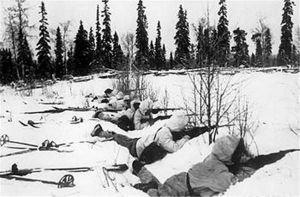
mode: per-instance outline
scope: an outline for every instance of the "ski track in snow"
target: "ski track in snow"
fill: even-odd
[[[30,196],[91,196],[95,195],[112,196],[146,196],[148,195],[130,186],[140,181],[131,172],[131,163],[133,159],[125,148],[121,147],[114,142],[108,141],[94,144],[86,143],[75,143],[68,147],[61,147],[62,150],[73,151],[69,153],[50,151],[34,151],[29,153],[0,158],[0,171],[9,170],[12,164],[16,163],[20,169],[29,168],[76,167],[95,167],[94,171],[71,173],[75,179],[75,187],[59,189],[54,185],[49,185],[37,182],[23,182],[15,180],[0,179],[0,196],[17,196],[21,195]],[[57,101],[53,99],[53,92],[57,92],[64,104],[57,107],[83,107],[86,103],[84,96],[90,93],[101,94],[108,87],[112,87],[113,80],[95,78],[89,82],[73,83],[65,81],[57,83],[47,88],[46,94],[42,94],[43,89],[34,89],[33,96],[27,97],[23,96],[8,87],[1,87],[5,90],[0,94],[1,104],[0,115],[5,117],[0,119],[0,134],[7,134],[11,140],[24,142],[39,145],[45,140],[54,141],[58,144],[67,142],[94,141],[90,136],[93,127],[99,123],[106,129],[127,135],[131,137],[138,137],[154,132],[162,125],[163,121],[158,122],[150,128],[139,131],[133,131],[126,133],[111,123],[100,121],[88,120],[94,112],[75,112],[69,111],[53,114],[36,114],[28,115],[22,113],[28,111],[39,111],[51,109],[51,105],[44,105],[38,104],[41,100],[50,102]],[[300,89],[299,74],[292,74],[279,72],[273,73],[265,73],[255,72],[251,73],[241,72],[233,76],[232,81],[239,82],[239,93],[249,101],[252,121],[256,123],[257,127],[254,133],[256,145],[252,143],[249,148],[253,154],[266,154],[288,149],[299,148],[299,136],[291,132],[290,127],[299,135],[300,125],[300,104],[299,93]],[[299,151],[288,154],[280,160],[272,164],[259,169],[254,175],[240,183],[232,186],[225,192],[224,196],[299,196]],[[191,140],[181,149],[175,153],[167,155],[164,159],[146,167],[162,182],[174,174],[187,170],[194,164],[201,161],[210,153],[211,147],[207,145],[207,137],[200,136]],[[185,75],[171,75],[159,77],[149,75],[145,78],[152,83],[152,87],[159,90],[159,98],[162,98],[165,89],[168,90],[170,107],[183,106],[183,96],[187,99],[192,96],[190,79]],[[127,163],[130,169],[123,173],[110,173],[117,185],[120,192],[116,192],[112,185],[107,186],[102,170],[102,166],[107,166],[116,163]],[[25,177],[57,181],[65,174],[70,173],[61,171],[44,171],[30,174]],[[19,120],[25,123],[29,120],[36,122],[45,122],[37,128],[20,125]],[[84,119],[83,123],[75,124],[70,124],[71,119],[75,115]],[[18,150],[12,150],[8,148],[0,147],[1,156]],[[252,138],[248,137],[246,141],[250,142]],[[222,135],[227,131],[220,131]],[[12,122],[8,121],[11,116]]]

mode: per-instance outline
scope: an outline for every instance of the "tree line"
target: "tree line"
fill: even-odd
[[[299,51],[293,43],[292,31],[293,27],[292,19],[294,2],[290,0],[284,0],[281,28],[281,41],[277,57],[272,56],[272,41],[271,30],[263,20],[259,20],[259,25],[253,33],[251,39],[256,46],[255,53],[249,54],[246,38],[247,32],[239,27],[231,33],[228,28],[227,9],[226,0],[219,0],[220,8],[218,12],[219,19],[217,25],[210,25],[209,17],[202,18],[199,23],[193,26],[196,33],[196,42],[192,43],[190,37],[190,28],[187,11],[180,4],[177,18],[175,39],[176,50],[167,57],[165,45],[162,41],[160,21],[157,21],[157,34],[155,40],[148,40],[148,25],[145,7],[142,0],[137,1],[137,26],[135,35],[126,35],[123,44],[124,52],[122,49],[118,33],[115,31],[112,35],[109,2],[109,0],[102,0],[103,10],[99,10],[99,4],[96,8],[96,15],[95,34],[92,26],[87,31],[80,20],[78,31],[71,47],[67,48],[66,37],[69,23],[56,27],[53,54],[51,56],[51,37],[49,33],[46,8],[43,1],[40,6],[39,38],[35,48],[37,60],[33,59],[33,51],[28,42],[30,25],[27,13],[29,8],[25,6],[25,0],[16,0],[16,5],[7,8],[6,27],[7,41],[10,47],[0,51],[0,69],[1,83],[9,83],[16,80],[23,80],[27,82],[31,82],[37,79],[43,79],[62,78],[66,75],[82,76],[111,69],[116,70],[128,70],[132,68],[139,70],[164,70],[189,67],[198,68],[212,64],[222,67],[257,66],[258,67],[276,65],[299,64]],[[234,45],[230,46],[230,39],[234,40]],[[100,21],[102,18],[102,26]]]

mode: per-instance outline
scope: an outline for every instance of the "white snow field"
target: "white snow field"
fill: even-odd
[[[146,196],[148,195],[131,187],[140,180],[131,173],[131,164],[133,160],[126,148],[122,147],[111,141],[103,142],[93,143],[74,143],[69,146],[61,146],[59,149],[65,152],[49,151],[36,151],[8,156],[4,155],[21,150],[9,148],[6,146],[22,146],[8,143],[0,148],[0,171],[10,170],[12,164],[16,163],[19,169],[32,168],[52,168],[91,167],[95,170],[84,172],[45,171],[29,174],[24,177],[58,182],[61,177],[66,174],[73,174],[75,187],[59,188],[55,185],[38,182],[28,182],[16,180],[9,180],[0,178],[0,196]],[[158,122],[154,125],[141,131],[133,131],[126,133],[110,122],[90,120],[93,111],[83,112],[66,111],[61,113],[47,114],[24,114],[24,112],[48,110],[53,109],[51,105],[43,105],[38,103],[42,100],[51,102],[59,100],[54,98],[52,92],[57,92],[64,104],[56,107],[82,107],[86,105],[86,100],[84,96],[90,94],[101,94],[107,87],[112,88],[113,80],[94,77],[94,79],[86,82],[72,83],[65,81],[59,82],[45,89],[35,89],[32,96],[27,97],[6,86],[0,88],[4,90],[0,95],[1,108],[0,113],[0,135],[7,134],[11,141],[19,141],[39,145],[45,140],[54,141],[58,144],[63,143],[85,141],[95,141],[90,136],[93,127],[100,122],[104,129],[109,129],[135,138],[155,131],[164,121]],[[271,153],[289,149],[299,149],[300,113],[300,90],[299,73],[295,74],[280,72],[267,73],[261,72],[249,72],[243,71],[232,76],[234,81],[239,83],[239,92],[249,103],[251,114],[251,121],[256,125],[253,132],[256,144],[251,142],[250,149],[254,155]],[[280,160],[262,168],[249,178],[232,186],[222,195],[227,196],[299,196],[299,150],[288,154]],[[207,136],[200,136],[189,141],[182,149],[175,153],[169,154],[162,160],[146,166],[162,183],[171,176],[179,172],[186,171],[194,164],[201,161],[210,153],[211,147],[207,143]],[[160,90],[159,99],[163,96],[165,89],[168,90],[170,107],[183,107],[183,97],[190,99],[192,85],[187,75],[170,74],[165,76],[159,76],[147,75],[146,79],[152,83],[153,89]],[[117,190],[111,183],[107,184],[101,167],[116,164],[127,163],[130,169],[122,173],[110,172],[110,176],[115,180]],[[36,128],[29,126],[23,126],[19,121],[26,123],[29,119],[35,122],[44,122]],[[69,124],[74,115],[82,117],[84,121],[78,124]],[[222,135],[228,131],[220,131]],[[223,75],[224,80],[229,75]],[[245,139],[250,142],[251,138]]]

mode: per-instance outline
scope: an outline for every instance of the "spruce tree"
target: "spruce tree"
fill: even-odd
[[[21,78],[25,81],[29,82],[33,80],[35,77],[35,73],[34,75],[35,70],[31,52],[27,39],[27,38],[23,33],[23,32],[22,28],[19,29],[18,38],[18,46],[17,63],[21,68]]]
[[[74,73],[76,75],[84,75],[88,74],[89,70],[90,57],[89,59],[89,57],[90,47],[88,39],[88,34],[86,30],[85,30],[83,26],[82,21],[80,21],[80,25],[75,39],[74,60],[75,64]]]
[[[281,42],[279,48],[278,57],[279,65],[286,64],[288,64],[289,63],[291,59],[292,49],[292,40],[293,42],[292,34],[293,24],[292,20],[293,10],[293,5],[295,5],[295,3],[293,1],[289,0],[284,0],[284,4],[282,17],[281,28]]]
[[[50,48],[51,50],[50,44],[49,33],[47,29],[48,24],[46,16],[47,15],[47,11],[46,13],[44,2],[41,2],[41,7],[40,5],[41,11],[38,13],[40,13],[42,17],[40,21],[39,21],[41,24],[39,28],[40,32],[39,34],[40,38],[37,44],[37,48],[35,49],[39,52],[37,52],[37,56],[38,64],[39,68],[38,68],[40,76],[43,78],[51,78],[52,70],[50,60]]]
[[[217,33],[217,31],[212,27],[208,27],[204,29],[203,33],[203,37],[201,51],[200,57],[201,55],[202,60],[201,64],[207,65],[211,65],[211,63],[214,63],[218,56],[218,55],[216,52]]]
[[[146,69],[149,63],[148,58],[149,53],[148,42],[148,36],[147,29],[148,27],[147,18],[145,14],[145,8],[143,5],[143,1],[141,0],[139,0],[138,5],[137,11],[138,11],[137,25],[136,34],[136,42],[135,44],[137,49],[136,54],[136,67],[139,69]]]
[[[162,53],[162,69],[166,69],[166,62],[167,64],[166,59],[166,51],[165,44],[163,44]]]
[[[15,72],[14,65],[12,58],[12,54],[10,50],[6,49],[1,49],[0,52],[0,83],[7,84],[8,84],[18,78],[15,77],[17,77]]]
[[[115,69],[125,70],[125,67],[122,67],[124,62],[124,56],[123,52],[121,48],[121,45],[119,43],[119,38],[117,32],[114,33],[113,42],[112,59],[112,68]]]
[[[254,53],[252,53],[251,56],[250,61],[250,65],[253,66],[251,67],[256,66],[255,60],[256,62]]]
[[[255,44],[256,45],[255,58],[256,62],[255,63],[256,66],[262,66],[263,62],[263,51],[261,41],[261,35],[260,33],[256,33],[254,34],[253,34],[251,38]]]
[[[238,28],[233,31],[234,36],[234,40],[236,44],[236,45],[232,47],[232,50],[234,58],[234,62],[235,66],[246,65],[248,64],[249,60],[248,44],[246,42],[246,37],[247,33],[239,28]]]
[[[109,12],[109,8],[107,4],[108,4],[108,0],[102,0],[103,3],[104,1],[104,9],[102,12],[102,17],[104,17],[103,22],[104,29],[103,27],[102,31],[103,36],[102,39],[102,43],[103,51],[102,62],[106,68],[111,68],[112,52],[112,38],[110,24],[110,17],[111,13]]]
[[[90,60],[88,61],[92,62],[94,60],[95,56],[95,40],[92,27],[90,27],[89,36],[88,40],[89,42],[89,58]]]
[[[169,69],[173,69],[174,67],[174,63],[173,54],[174,53],[170,52],[169,66],[168,70]]]
[[[102,51],[102,45],[101,30],[99,18],[99,5],[97,5],[96,23],[96,44],[95,57],[96,55],[95,59],[98,61],[98,65],[101,61]]]
[[[196,50],[196,64],[200,67],[202,67],[204,59],[203,54],[204,56],[204,34],[203,30],[204,28],[202,23],[199,23],[198,27],[197,28],[197,34],[196,43],[197,41]]]
[[[160,21],[158,21],[157,26],[157,36],[155,42],[155,65],[157,66],[155,66],[157,70],[161,70],[163,66],[162,48],[161,45],[161,30]]]
[[[64,54],[63,47],[62,37],[61,34],[60,29],[61,28],[57,27],[56,35],[55,52],[55,71],[56,77],[61,78],[62,78],[62,76],[66,74],[65,71],[63,60],[63,52]]]
[[[221,5],[220,9],[218,13],[219,17],[219,20],[217,28],[218,33],[217,42],[217,53],[218,53],[217,57],[217,61],[220,66],[223,66],[227,64],[229,58],[230,52],[230,33],[228,29],[227,9],[225,0],[220,0],[219,5]]]
[[[152,70],[156,69],[155,55],[155,51],[153,43],[153,41],[150,42],[149,51],[149,63],[150,69],[154,69]]]
[[[178,19],[179,19],[176,25],[176,34],[174,38],[175,40],[176,49],[175,54],[175,59],[176,63],[182,63],[182,62],[190,59],[190,53],[189,51],[190,47],[189,28],[189,24],[187,21],[187,14],[186,10],[184,13],[182,6],[183,5],[180,5],[178,15]]]
[[[270,63],[270,57],[272,54],[272,42],[271,38],[272,39],[270,31],[270,27],[269,29],[268,27],[265,33],[265,40],[264,55],[264,62],[269,65]]]
[[[68,58],[67,59],[67,63],[66,61],[67,66],[68,74],[74,75],[76,74],[75,71],[75,66],[76,62],[75,64],[74,51],[73,47],[71,44],[69,51],[67,53]]]
[[[30,70],[27,66],[32,66],[30,62],[32,62],[32,59],[30,60],[28,58],[32,56],[31,52],[29,48],[29,45],[26,45],[27,41],[28,34],[27,30],[29,26],[28,11],[29,8],[24,6],[26,0],[16,0],[17,5],[7,8],[10,12],[10,30],[12,31],[11,38],[10,38],[12,42],[13,46],[13,50],[14,58],[17,62],[16,66],[16,70],[18,77],[18,79],[26,80],[25,77],[25,70]],[[29,61],[26,63],[27,59]],[[17,20],[14,19],[16,18]]]

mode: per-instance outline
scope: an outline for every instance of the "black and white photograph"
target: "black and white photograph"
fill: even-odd
[[[300,72],[300,47],[299,0],[77,0],[0,0],[0,196],[48,196],[57,197],[80,196],[175,196],[179,197],[186,196],[239,196],[243,197],[270,196],[300,196]]]

